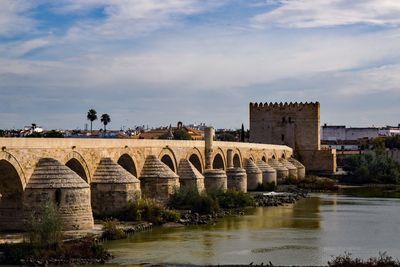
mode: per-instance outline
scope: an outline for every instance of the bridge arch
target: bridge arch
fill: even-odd
[[[138,177],[137,168],[137,164],[135,164],[135,162],[134,158],[127,153],[122,153],[124,154],[120,155],[117,161],[117,163],[130,173],[136,177]]]
[[[233,166],[236,167],[242,168],[242,156],[241,151],[237,148],[234,149],[233,162]]]
[[[23,169],[18,161],[13,155],[9,153],[4,151],[0,151],[0,160],[4,160],[11,164],[15,169],[20,179],[21,185],[22,183],[22,188],[24,189],[28,181],[23,170]]]
[[[193,148],[187,155],[186,159],[190,161],[196,168],[200,173],[203,173],[204,166],[203,161],[204,163],[202,155],[199,149],[197,148]]]
[[[221,169],[225,170],[226,169],[225,166],[226,166],[225,161],[224,154],[221,148],[218,148],[216,154],[214,156],[212,163],[213,169]]]
[[[170,169],[176,173],[177,171],[177,164],[176,157],[173,151],[168,147],[164,147],[158,157],[163,163],[167,165]]]
[[[23,191],[26,184],[25,178],[21,177],[23,174],[21,168],[14,158],[8,153],[3,152],[0,156],[0,229],[5,230],[19,230],[23,228]]]
[[[82,155],[75,151],[73,151],[66,156],[64,161],[66,166],[68,167],[76,173],[85,181],[90,184],[91,180],[91,177],[88,166]]]
[[[248,159],[254,162],[256,162],[257,158],[251,153],[248,155]]]

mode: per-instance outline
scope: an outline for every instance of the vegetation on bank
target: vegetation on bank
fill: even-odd
[[[180,215],[178,212],[168,209],[158,202],[152,199],[146,199],[144,198],[137,201],[129,203],[126,208],[120,210],[112,214],[107,214],[101,218],[114,218],[123,221],[146,221],[156,225],[160,225],[169,222],[176,222],[180,220]]]
[[[27,223],[27,239],[23,243],[11,244],[0,244],[0,251],[2,255],[0,257],[0,264],[16,264],[39,265],[46,265],[47,263],[62,264],[74,263],[81,264],[92,262],[103,262],[111,256],[95,238],[94,236],[87,236],[81,239],[65,242],[59,215],[54,205],[49,204],[44,207],[40,213],[32,214]]]
[[[346,195],[358,197],[366,197],[371,198],[369,197],[390,198],[400,198],[400,186],[396,185],[380,185],[372,184],[372,185],[360,187],[356,187],[342,188],[340,189],[340,193]]]
[[[256,190],[254,191],[264,192],[268,192],[275,191],[277,187],[277,185],[273,182],[271,183],[259,183]]]
[[[212,192],[213,193],[199,192],[195,187],[182,187],[173,194],[171,196],[168,205],[170,208],[184,210],[190,210],[195,213],[204,214],[210,214],[216,212],[220,209],[229,209],[242,208],[255,205],[255,201],[253,197],[249,194],[234,190],[228,190],[224,192],[223,190]]]
[[[340,182],[346,183],[363,184],[369,184],[373,183],[378,184],[396,184],[400,183],[400,165],[393,160],[384,153],[378,150],[377,150],[368,154],[357,155],[353,155],[345,158],[344,163],[344,170],[350,174],[348,176],[341,179]]]
[[[379,253],[379,257],[372,257],[366,260],[364,260],[357,258],[353,258],[350,253],[346,253],[343,255],[337,256],[330,261],[328,262],[328,266],[331,267],[399,267],[400,263],[398,259],[394,259],[393,257],[389,256],[385,253]]]
[[[103,224],[103,229],[102,227],[103,232],[102,234],[102,238],[108,240],[114,240],[123,239],[127,237],[127,234],[118,226],[120,226],[120,222],[118,220],[114,219],[107,219]]]
[[[303,189],[311,191],[337,191],[338,187],[335,181],[335,180],[327,178],[309,175],[304,178],[306,179],[300,179],[288,178],[284,179],[281,183],[285,185],[294,185],[298,187],[299,189]]]

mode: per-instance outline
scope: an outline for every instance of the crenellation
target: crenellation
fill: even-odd
[[[319,102],[267,102],[259,102],[261,103],[255,102],[256,103],[250,102],[249,107],[250,105],[250,109],[257,110],[270,110],[279,108],[279,109],[283,110],[296,111],[300,111],[304,109],[312,110],[316,110],[319,106]]]

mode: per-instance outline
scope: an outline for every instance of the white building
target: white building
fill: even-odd
[[[379,136],[379,128],[374,127],[370,127],[354,128],[355,127],[346,128],[346,126],[329,126],[325,124],[321,129],[322,135],[322,140],[331,141],[339,141],[337,140],[346,141],[364,139],[364,138],[371,139],[375,138]]]
[[[379,135],[382,136],[391,136],[400,135],[400,124],[397,126],[387,126],[383,128],[379,129]]]

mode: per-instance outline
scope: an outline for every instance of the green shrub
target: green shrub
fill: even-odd
[[[349,177],[341,181],[343,182],[361,184],[371,183],[375,183],[392,184],[400,183],[400,165],[383,153],[369,153],[371,154],[353,155],[345,158],[344,163],[344,169],[349,173]]]
[[[168,206],[174,209],[189,210],[196,213],[205,214],[209,214],[215,212],[219,209],[218,204],[215,198],[213,198],[205,192],[198,193],[197,188],[193,187],[181,187],[172,194],[169,201]]]
[[[396,260],[391,257],[386,255],[386,253],[379,253],[379,257],[377,258],[372,257],[366,260],[364,260],[357,258],[352,258],[350,253],[346,253],[343,255],[338,256],[333,259],[333,260],[328,262],[328,266],[331,267],[398,267],[400,266],[400,262],[396,259]]]
[[[27,223],[27,232],[30,244],[34,247],[40,248],[44,248],[57,247],[61,244],[63,237],[62,226],[60,217],[56,208],[53,203],[49,203],[44,206],[42,210],[36,213],[32,213]]]
[[[119,224],[118,220],[114,219],[107,219],[103,224],[103,231],[102,238],[110,240],[116,240],[126,238],[126,233],[120,228],[119,227],[120,224]]]
[[[129,203],[127,207],[118,214],[115,215],[115,217],[121,220],[128,221],[147,221],[153,223],[157,225],[162,224],[166,222],[175,222],[180,219],[180,215],[176,212],[168,209],[158,202],[154,200],[150,199],[141,199],[137,201]]]
[[[275,191],[276,189],[276,184],[273,182],[269,183],[259,183],[257,187],[256,191],[268,192]]]
[[[288,177],[283,179],[282,179],[280,183],[282,184],[289,185],[298,185],[300,183],[300,179],[299,181],[298,179],[291,176]]]
[[[299,181],[297,185],[298,187],[303,189],[318,190],[326,190],[333,191],[338,190],[338,187],[335,181],[331,179],[322,177],[314,176],[308,176],[304,179]]]
[[[216,194],[216,198],[220,207],[226,209],[239,208],[243,208],[255,205],[255,201],[252,195],[240,191],[232,190],[228,190],[225,192],[220,191]]]
[[[207,193],[203,192],[199,193],[197,189],[192,187],[183,187],[178,190],[170,197],[169,206],[175,209],[183,209],[190,210],[197,213],[204,214],[210,214],[219,210],[219,208],[229,209],[236,208],[242,208],[255,205],[254,198],[249,194],[234,190],[229,190],[225,191],[219,190],[212,192]]]

